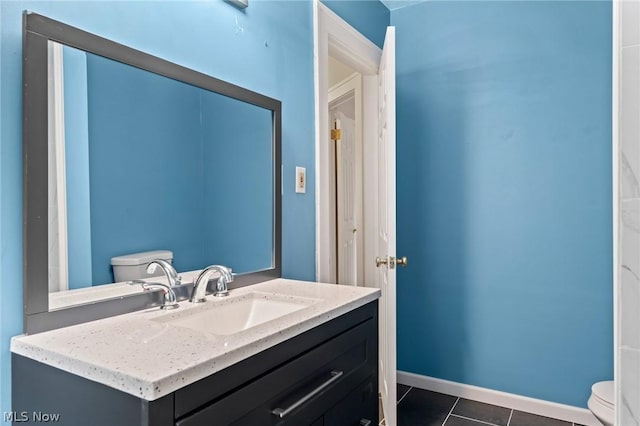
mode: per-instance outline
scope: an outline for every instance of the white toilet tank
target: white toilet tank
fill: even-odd
[[[162,268],[156,268],[155,274],[147,274],[146,269],[147,264],[153,260],[158,259],[162,259],[172,264],[173,255],[172,251],[166,250],[157,250],[112,257],[111,262],[114,274],[115,282],[123,282],[138,279],[143,279],[155,276],[159,276],[163,274]]]

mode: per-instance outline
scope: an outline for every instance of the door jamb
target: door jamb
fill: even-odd
[[[329,55],[344,63],[362,75],[363,79],[363,174],[365,184],[363,194],[365,212],[367,203],[372,201],[369,195],[376,192],[367,186],[367,164],[377,164],[368,162],[372,149],[367,150],[367,146],[374,146],[377,135],[377,99],[378,95],[377,76],[382,50],[347,23],[318,0],[313,0],[314,42],[315,136],[315,163],[316,177],[315,182],[316,204],[316,281],[327,282],[331,275],[331,270],[335,268],[330,259],[330,242],[329,173],[329,159],[326,150],[320,150],[321,142],[329,140],[328,75],[328,59]],[[370,234],[370,224],[375,224],[376,219],[364,216],[364,236],[365,244],[364,259],[370,259],[369,252],[375,253],[375,247],[371,244],[366,243]],[[371,268],[364,266],[364,285],[375,286]],[[372,181],[368,184],[376,186]]]

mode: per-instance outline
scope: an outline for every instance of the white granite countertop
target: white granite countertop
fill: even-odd
[[[12,352],[147,400],[154,400],[208,376],[264,350],[381,297],[378,289],[315,283],[282,279],[281,278],[231,290],[230,299],[207,296],[207,302],[198,304],[181,301],[179,309],[167,311],[154,308],[27,336],[15,336],[11,341]],[[304,301],[309,305],[280,317],[230,335],[213,334],[169,323],[173,320],[180,320],[218,304],[248,298],[251,292],[258,292],[257,296],[285,301],[289,298],[293,301]]]

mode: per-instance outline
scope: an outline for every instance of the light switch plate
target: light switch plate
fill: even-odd
[[[303,167],[296,167],[296,188],[295,186],[296,193],[306,193],[306,169]]]

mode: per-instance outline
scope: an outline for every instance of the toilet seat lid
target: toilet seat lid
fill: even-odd
[[[613,408],[614,402],[614,381],[604,381],[596,383],[592,386],[592,394],[599,400],[604,404]]]

